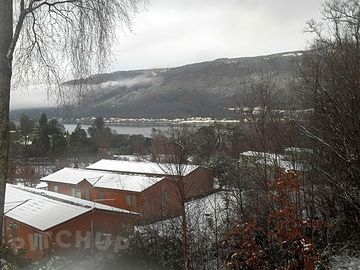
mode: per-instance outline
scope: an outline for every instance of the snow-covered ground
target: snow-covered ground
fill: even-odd
[[[84,256],[83,259],[79,259],[69,258],[58,256],[53,256],[48,258],[47,262],[35,263],[26,268],[26,270],[83,270],[106,270],[104,267],[104,262],[108,259],[102,255],[96,254],[92,257],[88,256]]]
[[[344,269],[349,270],[360,270],[360,256],[358,257],[350,256],[346,256],[342,255],[344,256],[335,256],[331,258],[330,263],[330,269],[333,270],[340,270]]]

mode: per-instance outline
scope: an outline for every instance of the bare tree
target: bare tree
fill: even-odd
[[[60,75],[62,70],[66,70],[65,74],[72,73],[77,78],[81,78],[92,73],[95,68],[99,70],[103,68],[109,55],[110,44],[114,39],[116,30],[121,24],[129,25],[133,13],[141,0],[2,0],[0,7],[0,156],[0,216],[3,216],[4,201],[8,162],[9,134],[9,103],[12,81],[19,83],[33,77],[38,80],[53,84],[59,85],[62,79]],[[2,219],[0,219],[0,228],[2,228]],[[60,91],[58,97],[63,98]]]
[[[188,127],[182,127],[178,128],[173,128],[169,130],[169,134],[165,137],[164,134],[157,134],[162,139],[158,140],[155,137],[155,143],[153,153],[158,154],[153,156],[156,161],[164,172],[169,175],[173,183],[173,192],[176,197],[176,203],[179,209],[181,218],[181,225],[182,243],[184,266],[184,270],[189,270],[190,266],[189,235],[188,218],[186,210],[186,202],[191,189],[185,177],[188,164],[188,160],[191,149],[191,133]]]
[[[266,224],[266,221],[270,212],[271,204],[269,198],[270,186],[274,176],[273,172],[276,165],[277,158],[282,150],[282,136],[280,130],[280,118],[275,114],[275,110],[278,109],[277,96],[279,86],[273,74],[269,73],[259,73],[250,78],[246,85],[246,89],[243,94],[239,96],[238,107],[240,108],[239,115],[242,123],[247,126],[249,148],[251,149],[250,156],[240,156],[240,162],[237,174],[239,182],[236,186],[239,190],[248,190],[244,193],[249,197],[248,201],[248,205],[247,209],[250,209],[251,214],[255,211],[262,220],[262,224]],[[239,202],[245,201],[239,197]],[[247,217],[247,212],[242,214]],[[244,195],[241,191],[238,195]],[[241,208],[247,208],[242,205]]]
[[[274,152],[279,150],[281,144],[279,136],[279,117],[273,113],[278,107],[278,94],[280,86],[278,82],[272,73],[259,73],[250,78],[246,85],[246,89],[243,94],[239,96],[238,107],[241,108],[239,112],[241,120],[247,124],[252,136],[252,140],[250,143],[252,148],[265,152]]]
[[[359,74],[360,66],[360,2],[355,0],[333,0],[325,2],[322,11],[323,16],[321,22],[309,21],[308,26],[308,31],[316,35],[310,51],[306,53],[303,61],[299,69],[303,91],[303,97],[309,107],[313,108],[314,112],[308,125],[302,125],[302,130],[306,136],[312,140],[316,159],[312,162],[317,173],[316,177],[322,181],[323,199],[326,208],[322,209],[327,217],[334,219],[342,216],[348,223],[357,222],[360,217],[360,202],[359,198],[360,180],[360,88]]]

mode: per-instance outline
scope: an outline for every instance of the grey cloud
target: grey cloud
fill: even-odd
[[[96,89],[99,88],[99,85],[102,89],[106,88],[125,87],[129,88],[137,85],[146,85],[150,84],[154,82],[154,78],[145,76],[137,76],[137,77],[129,79],[125,79],[116,81],[110,81],[96,85],[92,88]]]
[[[212,0],[174,0],[170,1],[160,0],[153,0],[147,11],[140,14],[135,20],[134,33],[124,36],[115,51],[116,55],[112,70],[138,68],[167,67],[200,61],[209,60],[220,57],[234,57],[255,55],[289,50],[304,49],[307,37],[303,32],[306,20],[319,16],[320,0],[291,1],[287,0],[228,0],[224,1]]]
[[[252,56],[293,50],[304,49],[308,38],[303,32],[307,20],[319,16],[319,9],[322,1],[317,0],[179,0],[151,0],[150,4],[139,14],[134,18],[133,33],[127,32],[121,35],[118,42],[113,46],[113,64],[109,67],[108,71],[169,67],[226,57]],[[37,99],[29,96],[22,96],[16,93],[12,99],[12,106],[17,107],[29,104],[35,104]],[[37,103],[44,104],[44,97]]]

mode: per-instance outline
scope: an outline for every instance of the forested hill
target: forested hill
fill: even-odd
[[[271,72],[280,84],[278,84],[282,91],[281,98],[283,108],[291,108],[296,106],[296,100],[290,92],[288,84],[293,75],[294,63],[301,56],[303,52],[289,52],[265,56],[238,58],[223,58],[212,61],[193,64],[172,68],[125,71],[95,75],[82,80],[91,90],[86,96],[84,105],[71,111],[68,117],[83,117],[95,115],[122,117],[140,118],[145,117],[167,118],[197,116],[218,117],[231,117],[234,113],[227,108],[236,107],[236,97],[246,89],[245,83],[255,74],[263,72]],[[79,81],[70,81],[65,83],[69,92],[74,91],[71,87]]]

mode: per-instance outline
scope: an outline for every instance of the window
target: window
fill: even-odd
[[[34,247],[40,250],[43,250],[43,235],[39,233],[34,233],[33,236],[33,243]]]
[[[85,189],[83,199],[88,200],[90,200],[90,190],[89,189]]]
[[[168,192],[164,191],[162,194],[162,200],[163,204],[167,204],[169,200],[169,196]]]
[[[53,187],[53,191],[55,192],[59,192],[59,186],[55,185]]]
[[[81,198],[81,190],[78,188],[76,188],[75,191],[75,197],[80,198]]]
[[[104,200],[105,198],[105,193],[102,191],[100,191],[99,194],[99,198],[100,200]]]
[[[79,198],[81,198],[81,190],[78,188],[71,188],[71,196]]]
[[[135,207],[136,205],[136,196],[132,194],[128,195],[127,194],[125,198],[126,202],[126,205],[131,207]]]

